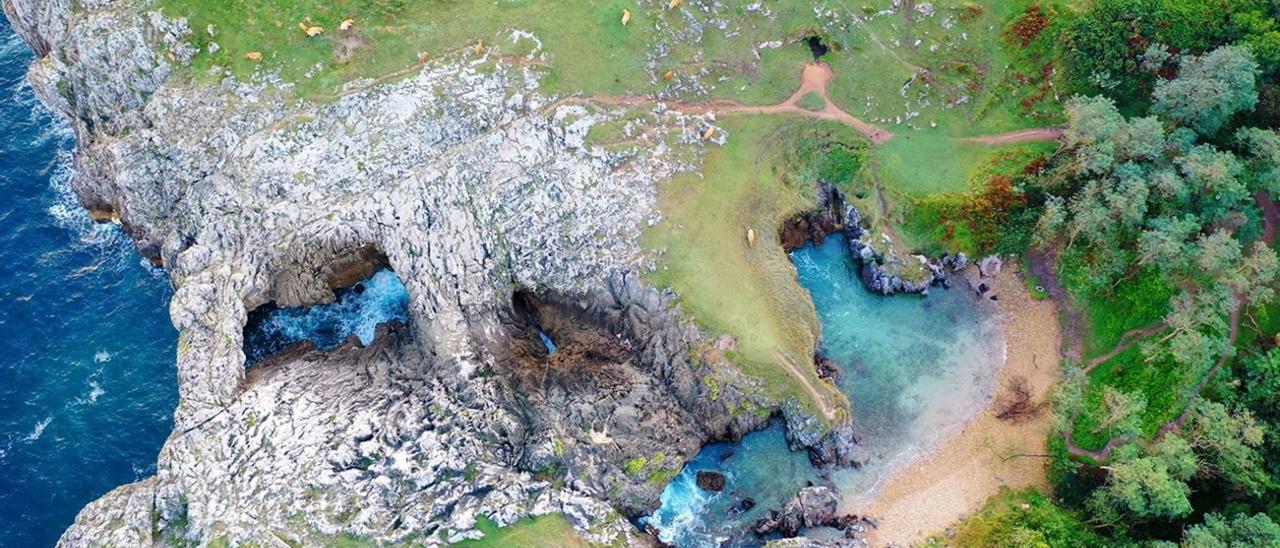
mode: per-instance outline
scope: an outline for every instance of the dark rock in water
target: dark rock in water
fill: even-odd
[[[827,379],[838,384],[843,376],[843,370],[836,362],[824,357],[819,356],[815,358],[815,364],[818,376],[821,378]]]
[[[998,296],[993,294],[993,295],[990,296],[990,300],[993,301],[998,301]]]
[[[826,527],[830,526],[842,529],[857,518],[836,516],[840,500],[835,490],[825,486],[803,487],[797,494],[781,511],[771,511],[763,518],[757,522],[753,530],[759,537],[777,533],[788,538],[797,536],[802,528]]]
[[[798,513],[804,527],[818,527],[827,525],[835,519],[840,500],[835,490],[824,486],[802,488],[788,508],[793,513]]]
[[[654,546],[665,548],[670,545],[664,543],[659,539],[660,531],[651,524],[645,523],[642,530],[649,538],[645,539],[648,541]]]
[[[714,492],[722,491],[725,487],[726,483],[726,478],[722,473],[711,471],[702,470],[698,471],[696,479],[699,487],[705,491]]]
[[[985,284],[987,283],[980,283],[978,287],[978,291],[981,295],[982,294],[986,293],[989,289],[989,287]]]
[[[848,426],[842,426],[831,430],[819,439],[809,440],[800,437],[805,433],[792,430],[788,430],[788,438],[794,443],[808,448],[808,456],[811,463],[817,467],[860,467],[865,458],[865,451],[861,446],[852,428]]]
[[[719,457],[720,462],[723,462],[733,457],[737,452],[733,450],[728,450]]]
[[[752,499],[748,497],[743,499],[740,503],[740,506],[744,512],[745,511],[750,510],[756,506],[756,502]]]

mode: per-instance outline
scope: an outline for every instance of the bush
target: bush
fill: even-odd
[[[1061,546],[1084,547],[1110,545],[1074,513],[1057,505],[1047,497],[1032,488],[1015,492],[1007,490],[991,499],[982,510],[960,524],[951,544],[962,547],[1018,547]]]

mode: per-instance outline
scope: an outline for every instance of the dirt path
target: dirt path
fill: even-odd
[[[1055,141],[1061,138],[1065,131],[1065,127],[1047,127],[1030,129],[995,135],[970,137],[960,139],[965,142],[990,145],[1001,145],[1034,142]]]
[[[1145,327],[1133,329],[1123,334],[1115,347],[1110,351],[1091,360],[1084,368],[1084,373],[1089,373],[1097,367],[1141,341],[1167,328],[1168,324],[1162,321],[1157,324]]]
[[[795,362],[791,358],[780,352],[775,350],[774,355],[775,361],[780,364],[795,378],[801,382],[807,392],[818,406],[820,410],[827,419],[832,420],[836,418],[836,414],[827,401],[824,395],[811,383],[809,379]]]
[[[827,91],[828,85],[834,74],[828,63],[805,63],[801,78],[801,85],[791,97],[779,104],[761,107],[740,105],[723,111],[759,114],[771,114],[786,113],[797,114],[814,118],[839,122],[852,127],[864,134],[875,144],[881,144],[894,137],[891,132],[867,123],[839,108],[830,98]],[[824,109],[817,111],[809,111],[798,106],[799,101],[811,92],[820,96],[825,102]]]
[[[995,401],[980,415],[919,460],[897,469],[870,502],[848,501],[840,510],[877,518],[878,526],[869,539],[872,546],[908,546],[940,531],[982,507],[988,499],[1005,487],[1016,489],[1031,486],[1048,487],[1043,456],[1045,442],[1052,429],[1053,415],[1047,404],[1059,374],[1061,344],[1055,303],[1050,300],[1034,300],[1012,264],[996,279],[995,290],[1007,344],[1007,360],[1001,371]],[[1033,414],[1018,421],[1002,420],[997,418],[1010,400],[1014,385],[1020,382],[1030,394]]]
[[[1077,307],[1065,288],[1057,279],[1053,268],[1056,263],[1056,249],[1051,247],[1047,249],[1031,248],[1026,255],[1029,272],[1039,280],[1040,288],[1044,290],[1057,305],[1061,316],[1060,321],[1063,331],[1063,354],[1077,364],[1083,359],[1083,337],[1088,328],[1088,322],[1082,311]]]
[[[1254,194],[1255,203],[1259,206],[1262,211],[1264,220],[1264,233],[1262,237],[1263,241],[1270,245],[1274,245],[1277,234],[1277,227],[1280,227],[1280,209],[1273,200],[1271,200],[1267,191],[1260,190]]]
[[[746,105],[736,101],[722,100],[699,103],[689,103],[681,101],[666,101],[644,96],[610,96],[568,97],[552,103],[543,110],[550,111],[563,104],[591,104],[611,106],[638,107],[661,103],[674,110],[688,114],[704,114],[714,112],[724,114],[738,113],[767,115],[774,114],[793,114],[821,120],[835,121],[852,127],[865,135],[875,144],[882,144],[893,137],[892,133],[862,120],[839,108],[829,97],[827,87],[833,75],[831,67],[826,63],[806,63],[801,74],[799,88],[787,99],[778,104],[761,106]],[[812,111],[800,107],[798,102],[810,93],[816,93],[825,101],[824,109]]]

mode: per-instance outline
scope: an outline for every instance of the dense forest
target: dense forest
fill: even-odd
[[[961,527],[963,545],[1091,545],[1280,546],[1280,304],[1275,292],[1278,267],[1274,246],[1280,215],[1273,202],[1280,190],[1280,127],[1280,3],[1273,0],[1097,0],[1084,6],[1037,3],[1009,23],[1006,32],[1025,57],[1051,59],[1065,103],[1063,147],[1026,168],[1011,187],[1017,198],[998,209],[996,249],[1020,254],[1035,277],[1031,283],[1048,296],[1060,297],[1069,364],[1053,405],[1059,425],[1049,442],[1053,493],[1011,493]]]

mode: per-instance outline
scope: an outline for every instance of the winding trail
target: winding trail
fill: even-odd
[[[1112,350],[1091,360],[1084,368],[1084,372],[1088,373],[1117,355],[1127,350],[1139,342],[1153,335],[1162,331],[1168,327],[1167,323],[1163,321],[1150,326],[1132,329],[1122,334],[1117,344]]]
[[[1242,295],[1236,295],[1236,304],[1230,318],[1230,333],[1227,347],[1229,351],[1224,352],[1216,363],[1201,379],[1194,390],[1187,396],[1183,412],[1176,418],[1162,425],[1151,439],[1149,443],[1157,443],[1169,433],[1179,431],[1193,412],[1195,404],[1206,385],[1229,360],[1233,354],[1229,350],[1234,347],[1239,332],[1240,320],[1244,306]],[[1098,450],[1088,450],[1077,445],[1073,438],[1073,427],[1069,425],[1063,432],[1068,453],[1075,458],[1087,457],[1098,463],[1107,461],[1114,450],[1125,444],[1141,440],[1140,436],[1124,436],[1111,438],[1105,446]],[[1070,424],[1074,425],[1074,417]]]
[[[994,135],[963,138],[959,139],[964,142],[991,145],[999,145],[1054,141],[1058,140],[1065,134],[1065,127],[1046,127],[1029,129]]]
[[[787,100],[771,105],[748,105],[732,100],[720,100],[696,103],[674,100],[663,100],[646,95],[614,96],[600,95],[567,97],[550,103],[543,110],[547,113],[565,104],[589,104],[609,106],[638,107],[657,104],[662,104],[671,109],[688,114],[703,114],[710,113],[731,114],[735,113],[767,115],[778,114],[792,114],[820,120],[834,121],[852,127],[867,137],[876,145],[884,144],[895,137],[894,133],[856,117],[839,107],[829,96],[828,87],[834,74],[830,64],[821,62],[804,63],[798,89]],[[996,146],[1001,145],[1058,140],[1064,134],[1065,128],[1056,126],[1021,130],[1002,134],[953,138],[958,141]],[[815,93],[824,100],[824,108],[814,111],[801,108],[798,103],[810,93]]]
[[[1230,332],[1226,349],[1211,369],[1201,378],[1196,387],[1187,397],[1184,410],[1178,417],[1162,425],[1149,442],[1158,443],[1167,433],[1179,431],[1193,412],[1196,401],[1207,385],[1230,359],[1233,355],[1232,351],[1238,338],[1241,317],[1245,306],[1245,296],[1238,293],[1235,296],[1235,305],[1230,316]],[[1099,450],[1089,450],[1078,446],[1073,439],[1074,418],[1063,432],[1066,446],[1070,455],[1077,458],[1087,457],[1099,463],[1107,461],[1115,449],[1129,442],[1138,441],[1140,437],[1126,436],[1113,438]],[[1280,209],[1266,191],[1260,191],[1254,194],[1255,203],[1262,209],[1265,227],[1262,241],[1269,246],[1274,246],[1280,229]],[[1152,329],[1158,326],[1153,326],[1128,332],[1122,339],[1137,331]],[[1156,332],[1168,326],[1161,325]],[[1086,372],[1097,364],[1091,364]],[[1111,354],[1118,353],[1113,350]]]

